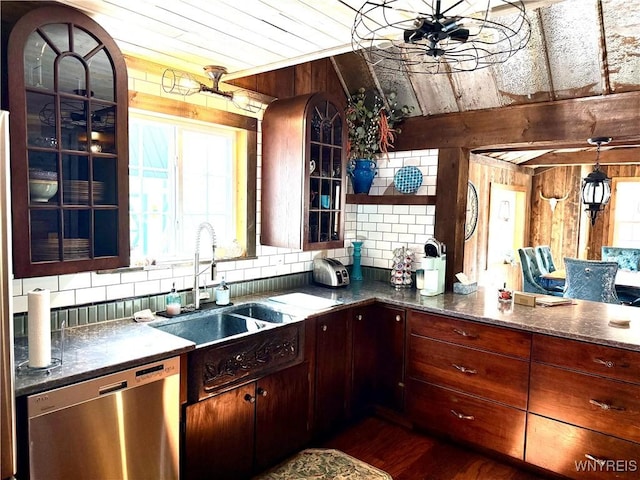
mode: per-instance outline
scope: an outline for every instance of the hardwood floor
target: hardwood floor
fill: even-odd
[[[541,476],[483,455],[466,448],[438,439],[427,436],[378,418],[370,417],[353,426],[324,443],[321,447],[338,449],[352,456],[362,460],[387,472],[396,480],[546,480],[551,477]]]

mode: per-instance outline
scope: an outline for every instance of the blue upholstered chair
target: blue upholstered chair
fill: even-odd
[[[616,293],[615,283],[615,279],[618,268],[618,262],[606,262],[594,260],[583,260],[571,258],[564,258],[566,274],[566,284],[564,296],[570,298],[595,301],[599,302],[619,304],[620,302]]]
[[[542,273],[549,273],[555,271],[556,269],[551,250],[549,246],[536,246],[535,249],[539,262],[541,269],[546,270]]]
[[[614,261],[618,264],[620,269],[635,271],[640,270],[640,248],[631,248],[607,246],[601,246],[601,259],[604,261]]]
[[[531,247],[518,248],[518,252],[521,264],[523,291],[531,293],[538,293],[547,295],[562,296],[563,292],[559,289],[551,290],[545,288],[539,283],[539,278],[542,273],[539,266],[535,250]]]

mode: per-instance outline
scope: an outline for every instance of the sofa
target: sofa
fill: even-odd
[[[640,248],[613,247],[611,246],[601,246],[601,261],[613,261],[617,262],[620,269],[635,271],[640,271]]]

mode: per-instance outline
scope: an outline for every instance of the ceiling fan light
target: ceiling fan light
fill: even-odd
[[[364,2],[356,14],[352,30],[352,49],[362,56],[367,63],[388,71],[414,74],[449,73],[474,70],[505,62],[528,44],[531,34],[531,23],[526,14],[523,1],[501,0],[492,0],[476,11],[477,3],[457,1],[407,0],[380,0]],[[395,48],[383,50],[375,47],[381,39],[390,40]],[[508,15],[490,15],[499,11],[507,11],[502,6],[510,7]]]

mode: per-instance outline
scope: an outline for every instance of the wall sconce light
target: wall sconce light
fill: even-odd
[[[582,200],[585,207],[585,212],[589,213],[591,221],[591,225],[595,225],[596,217],[599,211],[603,210],[610,198],[611,194],[611,179],[606,176],[600,169],[599,162],[599,158],[601,145],[606,145],[611,141],[611,137],[594,137],[587,140],[590,145],[597,145],[597,152],[594,170],[587,177],[583,179],[582,192]]]
[[[262,106],[262,102],[249,91],[241,90],[232,92],[228,91],[223,91],[219,89],[219,83],[222,76],[228,72],[224,66],[208,65],[203,68],[206,74],[212,81],[211,87],[200,82],[192,75],[186,72],[172,69],[166,69],[163,74],[162,79],[162,88],[166,93],[177,94],[184,96],[188,96],[198,93],[206,93],[216,95],[225,98],[233,103],[237,107],[248,112],[255,113],[261,110]]]

